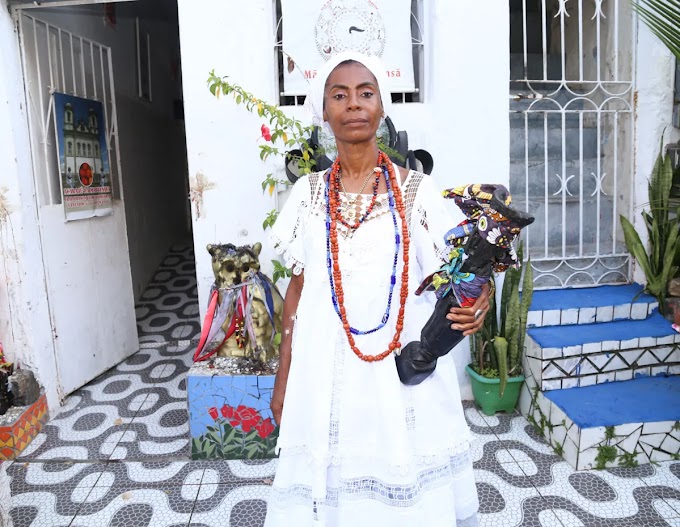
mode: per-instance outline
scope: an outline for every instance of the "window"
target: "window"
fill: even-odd
[[[82,154],[81,144],[79,141],[77,144],[77,153],[79,157],[83,155]]]
[[[99,156],[100,155],[98,143],[97,145],[95,142],[94,147],[94,154],[95,156]]]
[[[422,93],[424,74],[423,68],[424,62],[423,36],[420,24],[423,12],[423,0],[411,0],[411,16],[410,23],[413,64],[415,87],[414,91],[392,93],[392,102],[397,103],[423,102]],[[274,0],[275,4],[275,54],[277,62],[277,70],[276,85],[279,96],[279,105],[284,106],[298,106],[304,103],[305,95],[301,93],[290,93],[285,90],[284,81],[284,70],[297,67],[292,58],[288,56],[283,48],[283,24],[281,0]],[[310,32],[314,33],[314,28],[310,28]]]
[[[91,144],[88,143],[87,146],[87,153],[88,157],[91,157],[92,155],[92,149]]]
[[[73,154],[73,145],[71,141],[68,141],[67,144],[67,154],[68,156],[72,156]]]

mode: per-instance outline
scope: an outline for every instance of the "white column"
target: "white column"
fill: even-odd
[[[510,74],[509,23],[509,6],[506,0],[487,0],[483,2],[472,0],[425,0],[427,21],[426,42],[426,100],[431,114],[428,148],[433,155],[435,162],[434,176],[441,188],[471,183],[499,183],[509,186],[510,139],[509,116],[509,80]],[[469,338],[453,349],[462,399],[472,399],[471,387],[464,369],[470,361]]]
[[[472,182],[508,183],[509,179],[509,25],[509,6],[506,0],[487,0],[483,2],[476,0],[425,0],[425,6],[431,6],[428,19],[427,46],[427,100],[432,104],[432,149],[435,160],[437,180],[448,185],[451,180],[457,184]]]
[[[633,182],[634,204],[632,212],[635,227],[643,242],[647,241],[647,232],[641,214],[641,210],[648,210],[648,182],[663,138],[663,146],[680,138],[680,131],[672,126],[673,94],[675,67],[675,59],[668,49],[656,38],[644,24],[639,22],[638,34],[637,60],[635,66],[636,91],[635,122],[635,161]],[[639,266],[634,265],[634,281],[645,284],[645,277]]]
[[[258,97],[276,103],[275,85],[274,40],[275,23],[272,2],[268,0],[254,0],[247,2],[225,2],[221,0],[204,0],[198,10],[195,0],[179,0],[178,5],[182,58],[186,132],[189,172],[191,179],[201,174],[216,187],[203,193],[202,217],[197,217],[196,207],[192,204],[196,264],[201,313],[205,310],[210,286],[214,279],[206,244],[213,243],[251,244],[260,241],[265,248],[260,258],[265,268],[275,254],[270,250],[262,224],[267,212],[274,208],[274,201],[262,193],[261,183],[268,169],[259,159],[260,126],[264,121],[236,104],[233,98],[222,97],[219,101],[209,92],[206,81],[211,70],[230,79]]]

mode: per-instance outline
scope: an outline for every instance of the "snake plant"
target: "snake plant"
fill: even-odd
[[[509,377],[522,375],[522,358],[528,313],[533,294],[533,274],[530,259],[523,263],[521,244],[518,253],[519,268],[506,270],[499,310],[497,310],[494,295],[490,295],[490,308],[482,330],[475,335],[474,344],[475,362],[474,367],[480,375],[488,377],[498,377],[500,381],[500,394],[502,398]],[[520,295],[520,280],[522,284],[522,291]]]
[[[677,273],[680,260],[680,224],[677,211],[672,211],[670,198],[673,176],[673,170],[670,157],[661,152],[658,156],[648,186],[649,211],[642,210],[642,214],[647,231],[650,250],[648,251],[632,224],[627,218],[621,216],[622,225],[626,246],[644,272],[647,283],[645,290],[658,299],[660,312],[665,315],[665,302],[669,282]]]
[[[638,14],[640,18],[674,55],[680,61],[680,0],[633,0],[633,8]]]

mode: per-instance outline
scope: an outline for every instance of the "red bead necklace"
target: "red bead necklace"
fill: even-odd
[[[342,283],[342,277],[338,260],[339,251],[338,240],[338,222],[344,223],[341,213],[339,196],[338,179],[340,168],[339,159],[336,158],[329,176],[329,200],[331,220],[330,231],[331,252],[333,263],[333,275],[338,304],[343,327],[352,350],[358,358],[367,362],[381,361],[401,347],[400,339],[403,326],[406,300],[408,295],[409,257],[410,241],[403,197],[400,186],[391,161],[385,153],[379,152],[378,165],[385,165],[388,172],[398,214],[401,220],[402,230],[403,256],[403,268],[401,276],[400,306],[394,335],[387,350],[377,355],[364,355],[356,345],[354,336],[351,332],[344,303],[344,293]],[[358,228],[359,224],[353,228]]]

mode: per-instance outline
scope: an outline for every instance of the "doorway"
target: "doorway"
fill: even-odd
[[[627,2],[567,2],[555,0],[511,0],[510,79],[511,166],[510,189],[517,204],[535,216],[536,221],[523,232],[525,246],[531,258],[536,288],[560,288],[625,283],[630,280],[630,257],[625,247],[618,215],[630,213],[633,163],[633,16]]]
[[[64,397],[136,352],[141,347],[162,344],[158,339],[179,340],[195,338],[198,326],[185,141],[182,104],[182,85],[176,0],[141,0],[102,4],[94,0],[68,0],[35,6],[15,4],[15,15],[21,47],[37,203],[58,374],[59,394]],[[91,206],[82,217],[69,216],[74,195],[93,193],[93,188],[110,189],[110,208]],[[153,293],[162,285],[172,293],[167,305],[159,305]],[[101,156],[90,136],[103,127]],[[77,114],[79,105],[83,113],[101,112],[100,122]],[[86,155],[93,157],[84,181],[80,175]],[[180,253],[182,262],[169,263]]]

